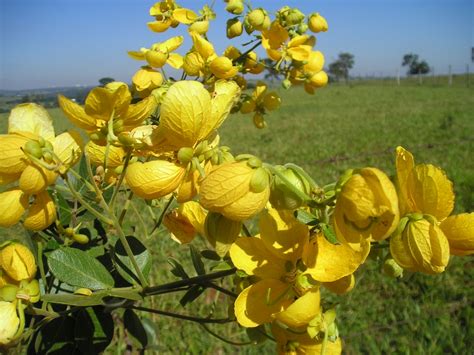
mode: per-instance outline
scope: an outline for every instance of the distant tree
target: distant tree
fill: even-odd
[[[107,85],[107,84],[115,81],[115,79],[110,77],[105,77],[98,80],[102,87],[103,86]]]
[[[342,78],[347,82],[349,77],[349,72],[352,68],[354,64],[354,55],[346,52],[342,52],[344,53],[340,53],[338,59],[332,63],[329,64],[329,73],[338,80]]]
[[[278,81],[279,81],[282,74],[277,71],[274,67],[273,65],[273,61],[269,58],[265,58],[264,61],[266,72],[264,76],[265,80],[268,80],[272,82],[272,84],[275,80]]]
[[[413,75],[418,75],[419,81],[421,85],[422,82],[422,75],[426,74],[430,72],[430,68],[428,64],[425,60],[420,60],[418,55],[416,54],[411,53],[403,56],[402,66],[407,66],[408,68],[407,74],[410,76]]]

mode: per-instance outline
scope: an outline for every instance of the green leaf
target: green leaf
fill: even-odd
[[[204,265],[201,259],[201,257],[199,251],[192,245],[190,245],[190,251],[191,257],[195,270],[198,275],[203,275],[206,273]]]
[[[103,307],[90,307],[86,309],[89,316],[92,321],[94,330],[92,341],[94,349],[93,353],[98,354],[103,352],[111,342],[113,337],[114,329],[114,323],[110,312],[105,312]],[[78,321],[76,319],[76,327]]]
[[[102,299],[107,295],[102,293],[97,293],[99,294],[94,293],[90,296],[77,295],[73,294],[69,294],[63,293],[65,294],[46,294],[41,297],[41,300],[45,301],[49,303],[62,304],[76,306],[86,307],[88,306],[103,305]]]
[[[320,225],[322,229],[323,233],[325,237],[330,243],[335,244],[339,244],[339,242],[332,227],[332,226],[325,224],[321,223]]]
[[[138,276],[131,261],[126,252],[125,248],[120,240],[117,240],[114,249],[114,256],[113,261],[119,274],[128,282],[132,284],[140,284]],[[148,249],[136,238],[132,236],[127,236],[126,239],[131,249],[139,268],[143,274],[144,277],[147,278],[151,269],[152,260],[151,259],[151,255]]]
[[[304,224],[309,225],[316,225],[318,222],[317,217],[312,214],[304,210],[299,210],[294,213],[297,220]]]
[[[216,261],[220,261],[221,259],[221,257],[213,250],[206,249],[201,251],[201,256],[206,259]]]
[[[91,256],[86,252],[73,248],[61,248],[52,252],[47,255],[48,263],[50,269],[54,276],[61,281],[73,286],[88,288],[92,290],[108,289],[114,287],[114,281],[112,277],[105,267],[96,259]]]
[[[157,324],[149,318],[142,318],[142,324],[146,333],[148,341],[148,349],[149,347],[154,345],[158,345],[158,332],[159,328]]]
[[[124,313],[124,317],[123,318],[125,327],[132,336],[139,341],[143,348],[147,347],[148,341],[147,334],[143,325],[140,319],[134,311],[130,309],[126,309]]]
[[[55,195],[57,200],[57,204],[59,213],[59,220],[62,226],[63,225],[69,225],[71,220],[72,212],[71,208],[68,202],[61,193],[57,192]]]
[[[193,285],[185,294],[180,300],[180,304],[184,307],[188,304],[191,303],[197,298],[204,292],[206,288],[204,286],[198,285]]]
[[[174,275],[183,279],[189,279],[189,275],[186,272],[183,267],[178,260],[175,259],[170,257],[167,261],[172,266],[171,273]]]

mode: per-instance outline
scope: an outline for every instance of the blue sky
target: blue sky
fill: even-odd
[[[98,79],[105,76],[128,82],[141,63],[127,57],[126,51],[149,46],[174,35],[184,34],[184,25],[160,35],[147,30],[146,22],[152,20],[147,11],[154,1],[134,0],[0,0],[0,89],[21,89],[59,86],[96,85]],[[260,0],[252,0],[253,7],[262,6],[272,11],[286,4],[300,8],[304,13],[319,12],[329,21],[329,31],[317,36],[317,48],[325,54],[327,64],[335,59],[340,52],[347,51],[355,54],[355,66],[352,71],[352,75],[393,75],[400,69],[402,55],[411,52],[417,53],[435,69],[435,73],[446,73],[450,64],[455,72],[464,72],[467,63],[474,72],[474,65],[471,61],[471,48],[474,44],[474,0]],[[222,51],[229,43],[224,34],[225,22],[231,15],[224,12],[224,0],[216,0],[215,8],[219,18],[212,23],[209,36],[218,51]],[[193,0],[178,0],[179,5],[197,10],[209,1]],[[183,47],[183,53],[191,46],[188,39]],[[233,44],[240,44],[244,40],[237,40]]]

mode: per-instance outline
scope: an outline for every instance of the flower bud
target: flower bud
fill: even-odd
[[[241,22],[237,19],[229,19],[227,22],[227,27],[226,31],[227,37],[230,39],[240,36],[243,32],[243,26]]]
[[[265,11],[261,8],[259,8],[254,10],[247,14],[246,18],[251,27],[257,30],[263,30],[268,29],[270,24],[269,22],[269,18]],[[267,21],[267,17],[268,19],[268,24]]]
[[[286,13],[285,19],[286,21],[286,25],[291,26],[301,23],[304,20],[305,16],[301,11],[295,8],[290,10]]]
[[[50,185],[54,183],[58,175],[52,171],[36,165],[30,164],[25,169],[21,175],[19,181],[19,186],[22,191],[29,195],[37,194],[43,191]]]
[[[286,79],[282,81],[282,87],[286,90],[288,90],[292,85],[291,81],[288,79]]]
[[[0,301],[0,345],[8,345],[13,339],[18,329],[20,322],[20,320],[17,314],[16,307],[14,303],[10,302]]]
[[[265,95],[263,101],[264,108],[267,110],[272,111],[276,109],[280,106],[281,102],[281,98],[279,96],[276,92],[270,92]]]
[[[314,13],[309,16],[308,22],[308,26],[311,31],[315,33],[324,32],[328,31],[328,25],[326,19],[317,13]]]
[[[224,56],[222,57],[218,57],[213,60],[210,64],[210,69],[213,74],[218,78],[223,79],[227,79],[232,77],[236,75],[237,73],[237,68],[233,66],[233,65],[232,61],[228,58]]]
[[[244,161],[223,164],[217,167],[213,170],[202,180],[200,192],[201,197],[200,202],[202,206],[210,211],[220,213],[229,219],[239,221],[247,219],[261,211],[267,202],[270,190],[268,185],[263,191],[256,193],[251,190],[250,183],[255,171]]]
[[[21,282],[20,286],[21,288],[19,292],[20,293],[24,293],[27,299],[30,303],[35,303],[39,301],[40,299],[40,288],[38,280],[34,279],[30,281],[25,280]],[[20,297],[18,296],[18,298],[22,298]]]
[[[219,213],[211,212],[207,214],[204,227],[205,233],[208,240],[214,248],[216,252],[220,257],[224,257],[229,250],[232,244],[239,235],[242,227],[242,222],[230,220],[221,214]]]
[[[328,77],[326,73],[327,72],[321,71],[311,76],[310,80],[309,78],[311,85],[317,88],[324,87],[328,82]]]
[[[251,112],[255,111],[256,107],[256,103],[253,99],[249,98],[243,101],[241,105],[240,112],[243,114],[247,114]]]
[[[42,148],[38,141],[30,140],[31,141],[27,141],[23,149],[26,153],[31,155],[35,157],[36,158],[40,159],[42,156],[43,155]]]
[[[191,24],[188,29],[189,32],[195,32],[201,35],[206,34],[209,29],[209,21],[205,20],[201,21],[197,21]]]
[[[309,28],[307,24],[305,23],[301,23],[298,25],[297,32],[297,33],[301,35],[307,32],[308,28]]]
[[[179,161],[183,164],[187,164],[188,163],[192,160],[194,153],[193,149],[189,147],[182,147],[178,152],[177,157]]]
[[[399,266],[393,258],[389,258],[387,259],[386,259],[383,265],[383,270],[384,274],[390,277],[397,278],[402,277],[403,275],[403,268]]]
[[[137,141],[132,137],[131,137],[129,132],[123,132],[119,134],[118,135],[118,139],[119,141],[123,146],[130,147],[137,143]]]
[[[269,185],[269,175],[266,169],[260,167],[256,169],[255,170],[250,181],[250,190],[255,193],[259,193],[265,190]]]
[[[266,122],[265,124],[264,116],[260,113],[257,112],[253,117],[253,121],[256,128],[262,129],[266,127]]]
[[[74,234],[72,238],[73,238],[74,241],[80,244],[87,244],[89,241],[89,237],[87,235],[83,234]]]
[[[149,65],[155,68],[159,68],[163,67],[168,59],[168,54],[166,54],[160,51],[156,51],[150,50],[145,53],[145,58]]]
[[[50,225],[56,220],[56,209],[53,201],[50,197],[47,191],[44,191],[37,195],[36,194],[35,200],[29,209],[26,217],[24,221],[24,227],[29,230],[36,231],[40,231],[46,229]]]
[[[27,247],[19,243],[14,242],[9,244],[0,250],[0,267],[11,279],[18,281],[31,279],[35,276],[37,268],[34,256]]]
[[[270,203],[277,209],[283,209],[294,210],[302,206],[304,202],[302,198],[295,194],[281,178],[276,175],[273,180],[271,188]],[[292,186],[294,188],[306,194],[309,194],[309,185],[303,178],[296,174],[293,170],[281,166],[276,168],[288,181]]]
[[[19,288],[15,285],[9,284],[6,285],[0,288],[0,301],[13,302],[16,298],[17,293]]]
[[[239,15],[244,11],[244,7],[243,0],[229,0],[225,10],[235,15]]]

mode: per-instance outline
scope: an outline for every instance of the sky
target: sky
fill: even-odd
[[[149,31],[145,23],[154,19],[147,14],[154,1],[136,0],[0,0],[0,89],[29,89],[61,86],[96,85],[100,77],[109,77],[128,82],[143,62],[135,61],[127,56],[127,51],[146,47],[176,35],[184,35],[186,40],[180,53],[185,53],[192,45],[183,25],[161,34]],[[284,5],[297,7],[305,13],[318,12],[326,18],[329,24],[329,32],[317,34],[316,49],[323,52],[327,63],[334,61],[340,52],[349,52],[355,55],[355,65],[350,74],[358,76],[395,76],[398,70],[404,75],[407,69],[400,66],[404,54],[415,53],[428,62],[437,74],[447,73],[450,65],[454,73],[464,73],[468,63],[474,72],[474,65],[471,61],[471,49],[474,45],[474,0],[251,0],[252,6],[275,10]],[[224,0],[216,0],[214,8],[218,15],[217,20],[212,22],[209,37],[214,44],[217,52],[221,53],[230,42],[225,35],[225,21],[232,16],[224,11]],[[176,0],[181,6],[197,10],[211,1],[195,0]],[[233,45],[242,44],[245,40],[233,39]]]

